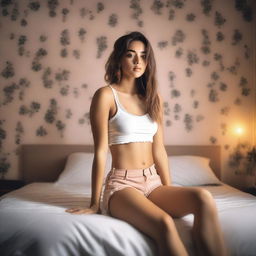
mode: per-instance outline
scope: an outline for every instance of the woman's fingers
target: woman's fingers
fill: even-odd
[[[83,209],[79,208],[72,208],[65,210],[66,212],[74,214],[86,214],[95,213],[92,209],[88,208]]]

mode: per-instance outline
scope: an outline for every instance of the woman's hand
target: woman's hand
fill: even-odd
[[[100,213],[100,211],[99,207],[93,206],[92,206],[88,208],[83,208],[75,207],[77,208],[72,208],[65,210],[67,212],[73,214],[95,214]]]

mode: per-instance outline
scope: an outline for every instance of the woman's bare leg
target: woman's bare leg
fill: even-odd
[[[200,188],[190,188],[167,186],[161,186],[156,189],[150,194],[148,198],[155,204],[168,213],[173,217],[181,217],[190,213],[194,214],[194,218],[193,235],[198,253],[200,255],[218,256],[227,255],[222,234],[220,227],[215,203],[211,195],[207,190]]]
[[[149,200],[143,195],[139,192],[132,188],[126,188],[114,193],[110,200],[109,205],[110,212],[112,216],[126,221],[155,240],[158,246],[159,256],[164,256],[173,255],[171,256],[181,255],[183,256],[188,255],[184,246],[180,239],[173,220],[170,215],[165,212]]]

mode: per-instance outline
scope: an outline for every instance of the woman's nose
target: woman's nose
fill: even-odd
[[[134,64],[138,64],[139,62],[139,57],[136,55],[135,54],[134,60]]]

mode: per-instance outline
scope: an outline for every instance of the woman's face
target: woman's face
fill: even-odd
[[[146,60],[146,55],[145,46],[143,42],[139,41],[132,41],[129,45],[127,50],[121,60],[122,78],[138,78],[144,74],[147,65]]]

